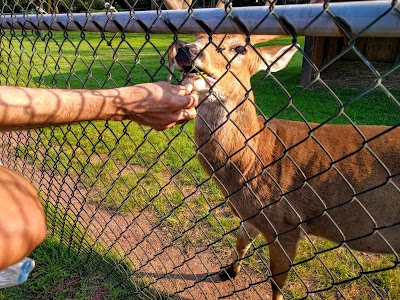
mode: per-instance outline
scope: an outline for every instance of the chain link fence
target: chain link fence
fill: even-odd
[[[291,260],[284,245],[282,261],[290,261],[289,277],[282,291],[286,299],[398,299],[400,295],[399,243],[400,231],[400,158],[399,139],[400,109],[400,14],[397,2],[320,3],[311,7],[296,1],[247,8],[227,2],[219,9],[189,9],[167,12],[163,1],[121,1],[106,4],[99,0],[78,1],[42,1],[4,0],[1,5],[0,26],[0,84],[46,88],[111,88],[147,82],[165,81],[172,72],[172,83],[177,84],[182,80],[179,71],[170,69],[169,54],[178,40],[193,42],[197,33],[209,34],[198,57],[212,53],[213,59],[220,59],[225,65],[215,85],[209,85],[210,94],[229,77],[232,85],[227,88],[243,87],[235,108],[220,102],[225,111],[225,119],[214,128],[210,125],[207,141],[195,137],[196,125],[209,122],[206,100],[199,105],[199,119],[160,133],[131,122],[90,122],[18,132],[1,132],[0,158],[3,164],[21,173],[35,185],[43,201],[48,221],[49,239],[32,254],[38,264],[29,285],[13,288],[19,299],[269,299],[279,279],[270,267],[270,253],[277,242],[283,245],[289,232],[296,232],[304,236],[297,248],[297,255]],[[274,34],[283,36],[270,41],[266,45],[291,45],[298,50],[286,68],[274,74],[270,65],[253,76],[249,86],[241,81],[244,75],[234,67],[242,58],[239,50],[255,53],[253,61],[262,57],[261,49],[250,43],[254,34]],[[235,246],[240,227],[243,240],[255,237],[235,214],[241,215],[245,223],[257,224],[260,215],[266,220],[264,226],[274,228],[275,234],[264,239],[260,236],[251,241],[250,250],[239,259],[242,269],[236,277],[223,281],[218,273],[236,261]],[[277,156],[269,161],[254,143],[265,131],[276,136]],[[79,271],[49,279],[55,252],[59,253],[56,260],[72,254],[74,259],[57,268],[68,271],[79,260]],[[263,119],[261,128],[246,132],[251,117],[244,115],[244,127],[234,122],[248,104]],[[306,135],[287,140],[275,119],[295,120],[288,131],[297,132],[306,129]],[[232,56],[223,47],[229,33],[241,34],[244,41]],[[351,250],[364,240],[375,245],[384,243],[384,255]],[[361,178],[372,177],[367,186],[358,185],[350,180],[354,167],[366,158],[371,162],[356,174]],[[339,156],[328,140],[335,140],[340,148],[340,139],[346,139],[351,146],[356,138],[358,146]],[[317,181],[324,176],[339,177],[340,185],[332,189]],[[290,187],[278,180],[291,172],[303,174]],[[301,161],[301,153],[313,151],[327,159],[321,162],[317,160]],[[348,124],[340,129],[319,135],[319,128],[328,128],[332,124]],[[225,149],[219,131],[235,142],[233,149]],[[208,74],[195,65],[185,71],[204,78]],[[303,189],[313,190],[311,199],[299,204],[295,199],[304,199]],[[373,134],[360,125],[386,125]],[[192,7],[213,7],[216,2],[196,1]],[[338,236],[339,242],[334,243],[315,236]],[[275,194],[262,190],[257,181],[264,181]],[[283,229],[277,225],[276,216],[282,217],[288,225]],[[237,163],[237,156],[244,154],[255,159]],[[316,197],[322,208],[308,215],[312,208]],[[282,162],[287,168],[278,175],[274,166]],[[369,167],[377,166],[380,174],[371,174]],[[330,218],[330,226],[317,220],[324,217]],[[220,155],[224,157],[213,166],[212,159]],[[208,174],[199,163],[198,155],[208,170]],[[10,299],[5,289],[0,299]],[[256,213],[244,215],[258,205]],[[230,126],[235,128],[230,132],[221,130]],[[340,202],[332,202],[327,193]],[[295,229],[289,226],[295,218]],[[266,195],[275,196],[265,202]],[[306,173],[315,167],[318,171]]]

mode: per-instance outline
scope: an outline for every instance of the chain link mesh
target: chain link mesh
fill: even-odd
[[[105,288],[92,281],[79,292],[87,299],[218,299],[265,299],[271,296],[271,272],[269,267],[268,242],[259,237],[252,242],[252,247],[241,261],[243,268],[237,278],[221,282],[217,272],[231,264],[237,236],[241,222],[229,208],[229,198],[244,187],[238,185],[238,191],[226,191],[226,198],[218,186],[217,170],[209,177],[195,158],[202,145],[195,145],[194,121],[160,133],[131,122],[120,122],[88,122],[71,125],[18,132],[1,132],[0,158],[3,164],[21,173],[33,183],[43,200],[47,217],[49,241],[56,243],[58,249],[66,249],[84,261],[84,265],[100,272],[98,280],[109,282]],[[358,191],[349,184],[350,200],[362,205],[356,198],[382,186],[397,191],[397,202],[393,208],[399,218],[392,224],[377,224],[374,212],[364,209],[374,224],[375,230],[400,226],[399,174],[389,169],[369,145],[381,136],[397,128],[400,121],[400,38],[354,36],[341,18],[330,11],[330,1],[320,3],[321,13],[328,13],[343,33],[345,37],[303,37],[302,31],[269,44],[300,44],[301,48],[287,68],[280,73],[259,72],[252,78],[251,88],[241,102],[248,101],[250,90],[255,94],[257,114],[265,117],[265,127],[260,131],[271,130],[267,123],[274,118],[300,121],[310,126],[309,137],[324,150],[332,163],[325,172],[331,171],[346,181],[340,170],[344,157],[331,157],[310,123],[346,123],[353,127],[364,141],[352,154],[372,156],[389,174],[366,191]],[[72,17],[78,12],[86,12],[89,21],[93,12],[105,12],[113,21],[115,12],[129,11],[134,21],[136,11],[155,9],[161,14],[163,3],[159,1],[111,1],[106,9],[103,1],[44,1],[4,0],[1,5],[0,28],[0,84],[46,88],[110,88],[166,80],[169,73],[168,52],[177,40],[194,41],[194,35],[179,33],[179,28],[171,29],[173,33],[159,35],[143,24],[145,33],[128,33],[122,27],[118,33],[106,32],[100,25],[99,32],[67,31],[68,24],[57,24],[65,30],[15,29],[6,22],[6,16],[35,15],[40,18],[48,14],[66,13]],[[298,224],[305,238],[300,244],[283,293],[289,299],[313,298],[320,299],[395,299],[400,297],[399,281],[400,275],[398,250],[394,249],[387,256],[354,251],[345,243],[338,245],[307,234],[305,221]],[[76,283],[89,274],[85,272],[79,276],[52,283],[53,287],[44,295],[51,299],[65,296],[65,290],[69,290],[67,298],[78,298]],[[359,127],[362,123],[390,126],[377,137],[365,137]],[[188,15],[193,14],[193,8],[214,7],[216,1],[196,1],[188,11]],[[281,142],[293,167],[301,170],[290,156],[291,150],[301,146],[301,142],[289,146]],[[263,155],[249,145],[253,137],[247,137],[236,124],[246,141],[236,153],[249,146],[256,157]],[[248,185],[267,172],[269,166],[263,166],[264,171],[246,179]],[[396,0],[385,14],[396,12],[400,16]],[[279,18],[272,3],[267,18]],[[230,67],[234,60],[226,58],[226,74],[232,74]],[[287,32],[292,32],[289,19],[281,23]],[[32,285],[40,285],[41,275],[33,275]],[[379,15],[364,30],[373,27],[384,15]],[[35,300],[35,288],[19,287],[30,293]],[[205,48],[219,46],[211,37]],[[173,83],[180,83],[180,76],[176,71],[173,75]],[[300,4],[306,1],[285,1],[277,4]],[[236,5],[225,4],[227,16]],[[284,199],[293,191],[282,191],[280,196]],[[326,206],[326,214],[337,208]],[[233,152],[221,168],[230,163]],[[301,184],[313,188],[307,180]],[[229,119],[240,105],[228,114]],[[234,73],[236,84],[242,84]],[[250,4],[238,1],[237,6]],[[307,27],[319,19],[318,15]],[[36,258],[40,270],[40,258]]]

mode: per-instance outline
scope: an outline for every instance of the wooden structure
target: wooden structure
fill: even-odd
[[[354,46],[368,61],[375,62],[379,62],[391,64],[395,64],[400,62],[400,38],[376,37],[360,37],[355,40]],[[349,39],[342,37],[305,37],[305,43],[304,50],[306,54],[311,60],[315,67],[319,69],[335,58],[339,54],[349,48]],[[303,59],[301,85],[305,86],[310,83],[314,76],[315,70],[309,62],[305,59]],[[354,50],[350,50],[340,57],[337,61],[362,61],[360,57]],[[319,3],[324,2],[321,0],[312,0],[311,3]],[[329,2],[342,2],[338,1],[332,0]],[[364,2],[369,0],[360,0]],[[329,69],[323,72],[329,72]]]
[[[370,37],[362,37],[355,40],[355,47],[368,61],[375,62],[383,62],[391,64],[400,63],[400,38]],[[327,37],[306,37],[304,50],[306,54],[311,60],[314,65],[319,69],[333,59],[344,50],[349,47],[349,41],[347,38]],[[314,69],[306,59],[303,59],[301,85],[305,86],[313,79]],[[361,61],[360,57],[355,51],[351,50],[340,57],[338,61]],[[329,73],[329,70],[324,71]]]

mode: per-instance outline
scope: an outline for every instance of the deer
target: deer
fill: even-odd
[[[198,151],[198,158],[203,168],[215,181],[228,201],[231,210],[241,221],[236,243],[236,255],[232,263],[218,273],[222,280],[232,279],[240,273],[242,261],[255,238],[261,233],[269,248],[270,279],[273,300],[284,299],[283,290],[296,255],[297,247],[301,239],[317,236],[357,251],[398,255],[400,248],[400,128],[396,126],[337,124],[323,124],[276,119],[257,115],[250,78],[260,71],[270,74],[286,68],[294,54],[299,50],[299,45],[267,46],[256,48],[252,45],[278,38],[275,36],[249,36],[234,34],[215,34],[211,36],[199,34],[193,42],[187,43],[180,41],[171,47],[171,59],[182,75],[182,84],[190,83],[200,96],[195,127],[195,141]],[[268,101],[268,91],[266,91],[264,101]]]

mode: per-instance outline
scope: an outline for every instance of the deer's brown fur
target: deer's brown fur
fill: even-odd
[[[237,261],[225,272],[234,277],[240,270],[240,260],[245,254],[252,241],[260,231],[269,245],[274,299],[282,299],[282,290],[295,255],[298,242],[304,233],[322,237],[357,250],[378,253],[400,252],[400,199],[399,195],[400,177],[400,129],[380,126],[324,125],[275,119],[269,120],[257,116],[250,81],[251,76],[260,70],[277,71],[285,67],[296,50],[296,45],[254,48],[240,35],[215,35],[211,38],[199,36],[195,42],[184,45],[175,58],[178,68],[185,73],[183,83],[192,83],[203,101],[199,105],[195,133],[195,140],[199,149],[199,160],[208,174],[213,175],[224,194],[228,197],[232,210],[243,222],[237,241]],[[205,73],[188,73],[190,69],[198,70]],[[265,91],[265,101],[268,101],[268,91]]]

